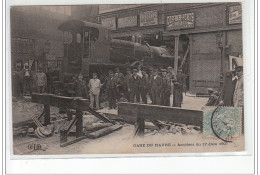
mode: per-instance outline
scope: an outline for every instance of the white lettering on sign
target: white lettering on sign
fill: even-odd
[[[118,28],[132,27],[137,26],[137,16],[127,16],[129,17],[118,18]]]
[[[115,17],[111,17],[109,18],[105,18],[101,19],[101,24],[111,29],[112,30],[116,30],[116,21]]]
[[[140,12],[140,25],[141,27],[144,26],[157,25],[158,23],[158,14],[157,10],[153,10],[153,11]]]
[[[242,23],[242,9],[241,5],[236,5],[238,6],[233,6],[229,7],[229,16],[228,14],[229,18],[229,24],[237,24]]]
[[[190,28],[194,28],[194,13],[186,13],[188,14],[184,14],[169,16],[167,16],[167,29],[170,30],[174,30]]]

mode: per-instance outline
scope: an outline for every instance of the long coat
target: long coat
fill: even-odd
[[[236,83],[234,94],[233,98],[233,102],[235,107],[239,107],[243,106],[244,95],[243,82],[243,77],[242,77],[238,78],[238,79]]]
[[[162,104],[161,103],[161,94],[163,82],[163,79],[159,76],[157,76],[154,80],[154,77],[151,78],[150,83],[151,91],[152,99],[152,103],[158,105]]]

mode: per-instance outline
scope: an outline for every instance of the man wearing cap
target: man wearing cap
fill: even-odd
[[[79,73],[75,81],[75,85],[76,95],[78,97],[82,97],[87,94],[84,94],[88,92],[86,90],[87,86],[86,81],[85,82],[84,77],[82,73]]]
[[[218,99],[217,92],[211,88],[206,89],[208,90],[209,96],[208,103],[207,101],[206,106],[216,106],[218,103]]]
[[[129,81],[131,76],[132,76],[130,68],[127,68],[126,71],[127,74],[126,75],[124,78],[124,86],[125,94],[124,92],[125,97],[128,101],[129,103],[130,101],[130,94],[128,93],[131,93],[127,90],[131,89],[129,87]]]
[[[25,63],[24,68],[25,72],[23,77],[24,77],[25,86],[24,89],[24,94],[26,95],[27,90],[29,90],[30,95],[32,93],[31,88],[31,76],[29,72],[29,67],[28,63]]]
[[[162,101],[161,105],[165,106],[169,106],[170,104],[171,87],[171,81],[170,77],[167,76],[167,70],[165,69],[160,70],[162,71],[163,84],[162,86],[161,97]]]
[[[117,82],[119,93],[123,93],[123,87],[124,81],[124,77],[123,73],[121,73],[119,68],[116,68],[115,70],[115,74],[117,74]]]
[[[90,91],[89,89],[90,101],[90,106],[93,110],[94,106],[94,100],[96,103],[96,108],[98,111],[99,107],[99,96],[101,87],[101,83],[99,79],[97,77],[97,73],[93,73],[93,77],[94,78],[90,79],[89,84],[89,86],[88,84]]]
[[[162,79],[158,74],[158,69],[154,69],[150,84],[151,88],[152,104],[159,105],[161,104],[161,93],[163,80]]]
[[[129,82],[129,86],[130,98],[130,102],[133,103],[134,103],[134,99],[136,98],[136,101],[139,102],[140,102],[140,78],[137,74],[138,70],[137,69],[133,69],[133,75],[130,77]]]
[[[148,86],[149,84],[148,75],[147,75],[145,70],[143,68],[142,73],[142,77],[140,79],[140,90],[142,101],[143,103],[147,104],[147,100]]]
[[[242,107],[243,105],[244,96],[243,83],[243,67],[241,66],[237,66],[235,70],[236,70],[237,77],[237,81],[235,87],[233,98],[233,103],[235,107]]]
[[[109,77],[107,77],[104,83],[105,84],[103,84],[107,91],[109,105],[109,109],[114,109],[112,108],[116,109],[116,99],[118,90],[117,87],[116,82],[113,76],[113,71],[110,70],[109,73]]]
[[[142,78],[143,74],[142,73],[142,69],[141,71],[142,66],[139,64],[137,67],[137,75]]]
[[[40,67],[38,72],[36,74],[36,81],[37,93],[43,93],[45,92],[45,88],[47,84],[47,79],[46,75],[43,71],[41,67]]]

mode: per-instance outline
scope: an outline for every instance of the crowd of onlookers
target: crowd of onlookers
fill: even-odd
[[[90,99],[90,108],[100,109],[100,93],[105,94],[110,109],[117,109],[117,102],[124,98],[127,102],[160,105],[167,106],[180,107],[182,106],[183,98],[183,92],[186,92],[186,75],[180,70],[178,70],[176,75],[172,67],[165,68],[149,67],[143,67],[139,66],[136,68],[127,68],[122,71],[126,72],[125,75],[117,68],[108,71],[107,77],[100,80],[97,73],[92,73],[90,78],[87,79],[82,73],[72,77],[71,81],[66,84],[70,86],[65,93],[60,95],[64,95],[88,98]],[[23,68],[19,67],[14,71],[12,71],[12,80],[13,96],[20,97],[24,95],[29,95],[33,92],[42,93],[51,93],[58,94],[54,87],[54,72],[49,69],[44,73],[43,68],[39,67],[38,72],[33,72],[29,70],[28,64],[25,64]],[[210,96],[206,106],[216,106],[223,100],[224,104],[230,106],[243,106],[243,67],[239,66],[230,75],[230,83],[228,82],[228,78],[225,78],[225,82],[223,90],[219,93],[211,88],[208,89]],[[65,84],[63,84],[61,88],[65,89]]]
[[[129,102],[135,103],[135,102],[139,103],[140,102],[145,104],[150,103],[155,105],[159,105],[181,107],[183,99],[183,92],[185,89],[185,76],[180,70],[176,76],[171,66],[166,69],[160,68],[160,69],[152,67],[148,68],[141,68],[141,65],[136,68],[131,69],[126,67],[126,76],[121,72],[119,68],[117,68],[113,71],[114,70],[108,70],[108,75],[102,84],[97,75],[98,74],[94,73],[92,79],[90,79],[88,84],[91,106],[92,108],[95,101],[96,103],[96,109],[99,109],[99,95],[102,88],[105,93],[109,104],[110,109],[114,108],[115,110],[117,107],[117,102],[123,97]]]
[[[107,77],[100,80],[97,73],[92,73],[88,79],[81,73],[73,77],[66,86],[70,86],[66,95],[79,97],[90,98],[90,107],[97,109],[101,108],[99,104],[100,93],[105,94],[110,109],[117,108],[117,102],[123,99],[133,103],[138,102],[148,104],[146,103],[151,103],[155,105],[159,105],[181,107],[183,99],[183,91],[185,91],[185,75],[179,70],[176,76],[172,67],[169,67],[165,69],[161,68],[149,67],[142,68],[140,65],[136,68],[128,68],[124,69],[125,75],[117,68],[108,71]],[[28,65],[24,65],[24,69],[16,69],[13,73],[13,96],[29,95],[33,92],[42,93],[55,93],[53,83],[53,76],[48,68],[46,72],[40,67],[36,73],[31,72]]]

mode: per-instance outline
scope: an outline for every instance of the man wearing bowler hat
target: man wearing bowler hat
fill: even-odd
[[[107,91],[109,105],[109,109],[114,109],[112,108],[116,109],[116,101],[117,93],[118,91],[116,82],[113,75],[113,71],[111,69],[109,72],[109,77],[107,77],[104,83],[105,84],[103,84]]]
[[[160,70],[162,71],[163,85],[162,84],[161,99],[161,105],[166,106],[170,106],[170,102],[171,88],[171,80],[169,76],[167,76],[167,70],[165,69]]]
[[[133,69],[133,75],[130,77],[129,82],[129,86],[130,98],[130,102],[134,103],[134,99],[136,98],[136,101],[139,102],[140,102],[140,77],[137,75],[138,71],[137,69]]]
[[[152,76],[150,84],[151,88],[152,104],[159,105],[161,104],[161,93],[163,81],[161,77],[158,74],[158,69],[154,69],[153,72],[153,78]]]
[[[130,99],[129,84],[130,77],[132,76],[130,68],[127,68],[126,71],[127,74],[126,75],[124,78],[124,90],[125,92],[124,93],[125,97],[128,101],[129,103]]]

